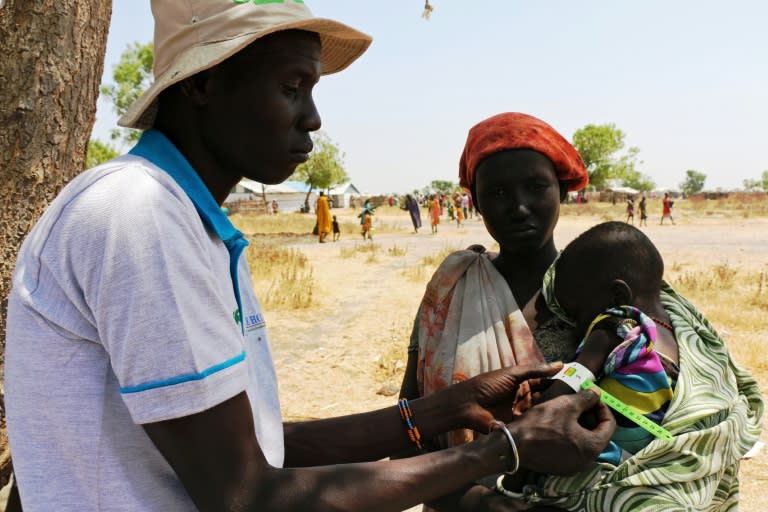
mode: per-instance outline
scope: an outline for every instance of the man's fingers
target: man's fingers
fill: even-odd
[[[600,403],[599,391],[593,391],[591,387],[590,389],[583,389],[576,395],[578,399],[576,401],[577,406],[580,408],[580,414],[594,407]]]
[[[518,379],[518,383],[526,380],[551,376],[557,373],[562,367],[562,362],[557,362],[547,363],[543,363],[536,365],[523,365],[514,367],[512,371]]]
[[[615,429],[615,418],[614,416],[606,404],[599,402],[596,412],[597,424],[593,431],[594,432],[600,435],[612,435]]]

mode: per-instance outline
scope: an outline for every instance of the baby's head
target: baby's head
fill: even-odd
[[[598,314],[612,306],[633,305],[642,308],[658,300],[664,269],[662,257],[648,237],[640,230],[626,223],[613,221],[599,224],[582,233],[565,248],[556,263],[555,295],[560,306],[570,318],[576,321],[578,331],[584,330]]]
[[[337,219],[336,215],[333,215],[332,217],[333,221],[336,221]]]

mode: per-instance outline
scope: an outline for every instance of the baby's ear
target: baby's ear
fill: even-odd
[[[619,279],[614,279],[611,283],[610,287],[614,305],[631,305],[632,303],[633,295],[631,287],[623,280]]]

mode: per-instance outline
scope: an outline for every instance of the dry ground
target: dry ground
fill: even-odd
[[[394,405],[406,356],[407,336],[424,287],[433,267],[421,265],[423,258],[451,248],[463,248],[472,243],[494,244],[478,219],[467,220],[463,229],[444,221],[437,236],[430,235],[428,226],[418,234],[410,234],[410,222],[402,211],[381,208],[375,219],[380,228],[375,235],[376,252],[351,252],[356,244],[362,244],[360,237],[347,234],[337,243],[317,244],[315,237],[298,237],[290,241],[291,246],[306,254],[314,270],[316,304],[309,309],[298,311],[267,311],[267,319],[280,387],[282,406],[286,420],[327,417]],[[658,218],[645,230],[664,256],[667,268],[678,272],[701,272],[718,264],[757,276],[768,267],[768,218],[720,218],[716,216],[680,217],[676,226],[657,226]],[[765,356],[764,341],[768,335],[768,312],[756,306],[750,328],[730,323],[728,312],[710,319],[725,338],[738,362],[756,375],[764,395],[768,395],[768,361]],[[756,457],[742,463],[742,511],[760,511],[768,509],[765,487],[768,482],[768,451],[767,447]],[[590,226],[605,219],[605,215],[571,216],[562,216],[556,232],[556,240],[559,247]],[[335,210],[341,221],[354,222],[354,211]],[[708,317],[708,310],[694,300]],[[768,435],[763,433],[762,440],[768,442]]]

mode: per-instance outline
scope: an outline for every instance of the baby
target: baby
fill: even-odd
[[[677,344],[672,326],[661,302],[660,295],[664,265],[658,250],[641,230],[622,222],[607,222],[593,227],[579,236],[567,246],[547,273],[544,289],[548,304],[553,313],[572,324],[582,341],[576,352],[575,365],[600,387],[656,424],[660,424],[671,400],[679,373]],[[654,434],[623,415],[616,413],[617,429],[611,441],[597,460],[617,465],[644,447],[654,438]],[[538,401],[544,401],[575,390],[564,380],[555,379]],[[522,474],[499,481],[499,489],[517,490],[526,479]]]

